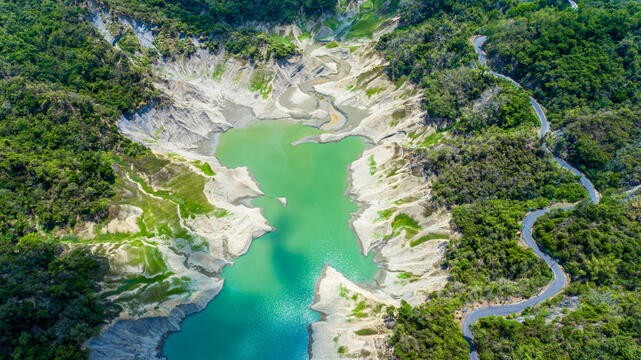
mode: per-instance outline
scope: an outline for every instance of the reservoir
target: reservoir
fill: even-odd
[[[245,128],[231,130],[221,135],[216,155],[225,166],[232,168],[246,166],[265,195],[253,201],[262,211],[274,231],[253,241],[248,252],[223,270],[224,288],[203,312],[192,315],[183,322],[181,331],[170,335],[164,344],[163,353],[169,360],[306,359],[309,339],[308,325],[319,319],[319,314],[309,308],[313,301],[315,285],[325,263],[333,266],[351,280],[357,282],[371,281],[377,269],[371,257],[363,256],[356,238],[349,225],[350,217],[358,208],[346,195],[349,164],[358,158],[365,147],[363,139],[351,137],[335,143],[319,144],[306,142],[292,147],[291,143],[307,136],[320,134],[319,130],[291,122],[281,120],[256,122]],[[285,206],[277,198],[286,198]]]

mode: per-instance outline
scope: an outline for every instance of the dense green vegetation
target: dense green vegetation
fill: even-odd
[[[454,320],[454,312],[466,305],[479,300],[508,300],[515,297],[528,297],[533,295],[543,286],[551,280],[551,273],[545,264],[533,254],[531,250],[525,249],[519,245],[520,222],[528,209],[543,207],[547,201],[542,199],[537,202],[511,201],[503,200],[481,201],[455,208],[453,212],[452,226],[462,236],[450,240],[446,254],[445,266],[449,267],[451,278],[444,290],[431,294],[428,302],[414,308],[405,303],[395,315],[396,320],[393,336],[390,343],[394,348],[394,354],[400,359],[446,358],[450,355],[454,358],[467,358],[468,345],[463,338],[459,323]],[[429,358],[421,354],[430,354]]]
[[[638,42],[640,18],[638,5],[631,2],[610,3],[594,2],[574,12],[542,7],[540,3],[518,12],[512,21],[499,23],[492,27],[488,47],[492,67],[513,77],[530,89],[547,106],[553,125],[562,130],[550,139],[553,151],[577,165],[602,189],[631,187],[641,183],[639,147],[639,58]],[[626,203],[606,197],[599,205],[585,204],[570,212],[555,212],[540,219],[535,229],[535,238],[544,249],[561,262],[575,284],[566,293],[579,297],[576,307],[566,309],[558,316],[550,316],[561,305],[553,303],[540,307],[523,322],[494,318],[481,320],[475,330],[475,338],[481,359],[535,358],[540,359],[633,359],[641,357],[639,282],[639,253],[641,249],[641,231],[637,199]]]
[[[593,112],[589,110],[582,110],[568,113],[564,118],[565,125],[563,131],[550,140],[553,151],[567,159],[586,173],[599,188],[625,188],[635,186],[641,183],[641,131],[641,111],[638,107],[630,108],[624,106],[613,110],[601,110]]]
[[[500,22],[489,28],[491,35],[486,48],[493,68],[512,77],[534,92],[535,97],[546,106],[553,125],[562,129],[555,152],[576,164],[602,189],[634,186],[641,183],[638,158],[641,135],[639,131],[639,114],[641,82],[641,60],[639,43],[641,27],[641,7],[631,1],[613,3],[606,1],[593,1],[581,6],[578,11],[561,11],[553,7],[544,7],[542,3],[520,12],[508,21]]]
[[[414,309],[404,301],[398,311],[394,334],[389,343],[394,346],[394,355],[397,359],[404,360],[433,359],[438,360],[464,360],[468,358],[468,347],[460,328],[454,317],[453,313],[457,306],[456,301],[435,297]]]
[[[522,322],[494,317],[481,319],[475,329],[475,342],[482,360],[517,359],[561,359],[565,360],[614,359],[629,360],[641,358],[640,332],[641,316],[641,302],[637,292],[615,291],[608,288],[597,288],[584,291],[576,308],[559,308],[566,313],[559,316],[551,316],[551,310],[546,307],[538,309]]]
[[[107,21],[107,29],[116,39],[120,51],[104,41],[89,21],[93,16],[88,3],[57,0],[0,0],[0,199],[4,205],[0,209],[0,359],[81,359],[88,355],[80,347],[111,314],[96,293],[107,269],[105,260],[81,250],[71,251],[51,234],[68,233],[74,227],[88,221],[101,222],[108,214],[108,205],[121,202],[122,191],[114,192],[115,187],[137,186],[122,179],[125,159],[129,165],[155,162],[142,146],[131,143],[117,132],[116,123],[123,114],[149,104],[157,95],[148,82],[145,66],[159,54],[139,41],[131,26],[118,21]],[[302,15],[316,15],[334,8],[336,1],[312,0],[287,2],[269,1],[114,1],[98,2],[110,10],[109,16],[127,16],[154,26],[154,47],[164,56],[192,53],[196,48],[190,37],[195,36],[213,51],[224,45],[230,52],[255,60],[286,57],[297,52],[296,47],[286,39],[249,30],[234,30],[236,26],[249,21],[289,22]],[[212,207],[192,189],[202,185],[203,179],[185,170],[186,175],[173,177],[166,185],[170,190],[149,191],[166,200],[141,217],[139,237],[157,234],[180,237],[190,242],[193,249],[202,246],[179,226],[174,226],[177,208],[183,216],[206,213],[221,217],[227,212]],[[156,249],[142,245],[130,252],[131,260],[143,262],[145,273],[166,277],[164,265]],[[155,292],[156,298],[162,292],[178,294],[182,287],[164,283]],[[111,294],[134,289],[143,279],[130,279]],[[149,190],[146,179],[137,178],[131,166],[131,179]],[[216,175],[207,164],[196,164],[207,176]],[[146,210],[153,207],[144,198],[135,203]],[[155,301],[150,293],[139,301]]]
[[[0,238],[9,241],[39,228],[47,230],[59,225],[73,225],[78,219],[89,218],[104,212],[114,178],[110,163],[101,152],[113,150],[135,152],[137,148],[118,134],[114,124],[121,112],[141,105],[151,93],[142,72],[132,67],[126,59],[97,37],[92,27],[84,20],[82,11],[78,8],[65,6],[55,1],[0,2],[4,14],[0,35],[0,73],[4,80],[0,85],[0,182],[2,188],[0,195],[4,205],[0,210]]]
[[[498,296],[509,297],[518,296],[529,297],[551,280],[551,274],[547,266],[534,255],[531,250],[518,246],[520,223],[528,208],[537,208],[544,204],[496,200],[498,201],[478,202],[453,209],[453,224],[462,236],[449,242],[446,257],[446,264],[450,270],[450,281],[464,283],[469,289],[472,298],[482,298],[491,299]]]
[[[573,176],[557,167],[541,148],[534,129],[537,124],[527,97],[529,91],[546,106],[554,127],[560,130],[547,139],[553,151],[584,170],[600,189],[616,190],[641,184],[641,59],[641,7],[633,1],[590,1],[577,11],[563,10],[568,4],[543,0],[524,3],[514,0],[441,0],[379,1],[366,1],[346,37],[367,37],[399,3],[402,27],[382,37],[377,46],[389,62],[385,72],[399,84],[409,80],[424,90],[427,121],[439,129],[438,141],[430,141],[416,151],[425,173],[432,180],[433,202],[453,209],[452,225],[462,236],[450,240],[445,261],[452,279],[446,288],[415,309],[404,303],[398,311],[391,344],[398,359],[467,359],[467,347],[453,313],[473,301],[531,295],[551,277],[543,263],[518,244],[519,222],[527,211],[555,201],[578,201],[586,195]],[[334,11],[337,0],[179,0],[102,0],[112,16],[124,16],[146,23],[155,35],[155,50],[143,48],[130,27],[113,22],[109,29],[124,53],[143,59],[135,63],[104,41],[87,21],[91,16],[83,2],[56,0],[0,0],[0,202],[0,318],[0,359],[78,359],[87,357],[81,346],[110,315],[110,307],[95,295],[107,269],[104,260],[81,250],[73,250],[60,246],[59,240],[37,236],[105,217],[109,202],[126,202],[135,190],[113,196],[118,176],[129,168],[131,180],[125,185],[162,198],[164,207],[152,206],[145,196],[136,200],[147,212],[141,217],[139,237],[155,234],[184,237],[194,249],[204,245],[186,235],[176,216],[209,213],[225,216],[184,184],[203,186],[204,178],[173,176],[168,183],[136,174],[155,174],[148,167],[164,168],[168,162],[141,156],[145,150],[120,136],[115,125],[119,116],[149,103],[155,97],[142,67],[157,55],[170,56],[195,52],[194,36],[212,51],[220,48],[255,61],[286,58],[299,50],[287,39],[258,32],[242,25],[255,21],[275,23],[301,22],[304,17]],[[522,322],[497,318],[483,319],[474,330],[482,359],[638,359],[641,355],[641,301],[639,297],[641,222],[638,200],[624,201],[608,198],[598,205],[584,204],[570,212],[553,212],[536,225],[536,238],[544,249],[561,261],[575,283],[566,294],[577,296],[579,305],[546,320],[556,303],[537,308]],[[527,88],[519,89],[476,68],[476,57],[468,39],[482,28],[490,37],[487,46],[492,67],[513,77]],[[421,228],[409,215],[397,214],[393,221],[394,230],[413,237]],[[146,247],[139,256],[153,259],[144,271],[159,276],[167,276],[160,254]],[[269,94],[268,73],[257,73],[251,87],[261,95]],[[208,164],[195,164],[206,176],[216,176]],[[131,279],[131,283],[116,291],[127,291],[146,279]],[[155,181],[172,190],[153,190],[149,184]],[[432,238],[428,234],[409,243],[412,247]],[[337,20],[328,18],[326,26],[338,28]],[[187,291],[178,287],[165,289],[166,293]],[[371,329],[362,329],[358,335],[372,335]],[[115,165],[124,158],[132,167]],[[380,90],[369,88],[368,96]]]
[[[81,359],[86,357],[86,351],[80,349],[87,338],[95,333],[96,326],[101,324],[110,311],[96,296],[97,283],[104,275],[107,267],[104,262],[81,250],[74,250],[61,255],[63,248],[51,241],[41,239],[34,235],[26,235],[15,244],[0,241],[0,325],[0,359]]]
[[[173,2],[150,0],[107,0],[103,2],[109,9],[113,16],[126,16],[141,21],[154,30],[156,37],[153,43],[162,56],[192,53],[195,49],[190,37],[196,37],[212,51],[223,47],[232,53],[254,60],[267,60],[271,58],[282,58],[298,53],[296,46],[252,29],[243,25],[253,21],[272,23],[290,23],[302,20],[305,16],[316,15],[333,11],[336,6],[336,0],[295,0],[289,1],[267,0],[244,0],[228,1],[186,0]]]
[[[580,167],[601,189],[636,186],[641,182],[641,174],[637,160],[640,137],[638,132],[640,71],[639,49],[640,9],[634,2],[611,3],[603,1],[595,1],[580,7],[578,11],[562,11],[557,4],[540,1],[520,4],[512,1],[491,2],[478,0],[464,3],[453,1],[416,1],[407,2],[401,9],[402,21],[407,26],[382,37],[377,47],[384,52],[390,64],[386,70],[393,79],[410,79],[425,89],[425,107],[429,120],[446,126],[459,122],[459,131],[466,132],[488,125],[500,126],[525,120],[525,113],[514,95],[504,95],[500,103],[512,105],[485,117],[482,110],[470,117],[472,105],[480,103],[484,92],[498,81],[471,68],[476,59],[468,40],[484,26],[484,33],[491,35],[485,47],[489,54],[492,68],[517,80],[546,106],[553,125],[562,129],[554,151]],[[498,109],[491,99],[489,109]],[[607,120],[607,130],[599,127]],[[495,122],[490,125],[484,118]]]
[[[534,233],[536,240],[546,251],[559,260],[573,280],[587,282],[600,286],[619,286],[631,290],[641,288],[641,226],[638,202],[621,202],[607,198],[599,204],[584,204],[569,213],[559,211],[545,216],[537,222]]]
[[[82,221],[105,216],[114,181],[109,152],[136,154],[143,150],[118,134],[115,124],[121,113],[143,105],[153,94],[143,73],[99,37],[86,19],[86,13],[80,8],[61,1],[45,0],[2,1],[0,6],[0,182],[0,282],[0,359],[78,359],[87,357],[81,346],[109,315],[104,304],[96,297],[97,283],[102,280],[106,270],[105,261],[80,250],[66,251],[53,240],[44,240],[33,234],[71,226]]]
[[[408,80],[423,88],[427,122],[439,129],[440,141],[430,143],[421,156],[425,174],[432,180],[432,202],[453,208],[452,226],[462,235],[451,240],[445,256],[452,280],[436,295],[442,301],[451,301],[450,314],[476,300],[505,300],[515,296],[531,296],[550,279],[549,269],[529,251],[518,245],[520,222],[528,210],[543,207],[551,201],[578,201],[586,194],[572,175],[556,166],[542,149],[532,128],[536,123],[526,96],[529,91],[546,106],[554,127],[562,129],[547,138],[554,152],[584,170],[600,189],[626,188],[641,183],[638,95],[638,5],[628,0],[617,3],[594,1],[574,13],[565,2],[467,1],[404,1],[400,9],[402,27],[382,37],[377,46],[389,62],[386,73],[397,82]],[[474,330],[482,359],[630,359],[639,357],[639,302],[634,296],[638,284],[639,220],[638,211],[608,200],[599,205],[584,204],[573,213],[557,212],[542,219],[536,234],[543,248],[562,261],[577,284],[568,292],[581,298],[578,309],[567,309],[570,315],[546,321],[550,309],[542,309],[523,323],[495,318],[483,320]],[[409,317],[400,310],[392,342],[397,358],[418,359],[417,344],[426,344],[425,348],[444,350],[450,345],[417,327],[435,309],[432,301],[413,309]],[[491,35],[487,44],[492,68],[514,78],[526,87],[524,92],[479,70],[469,38],[478,33]],[[443,337],[461,337],[461,333],[441,329]]]
[[[489,4],[478,0],[466,6],[452,2],[415,2],[411,5],[429,12],[424,22],[414,25],[418,20],[414,18],[416,9],[401,11],[406,16],[405,23],[413,24],[382,37],[376,47],[384,52],[390,63],[386,72],[394,79],[409,79],[424,88],[427,121],[449,131],[453,137],[442,145],[428,148],[424,165],[426,174],[435,177],[433,185],[435,201],[448,205],[470,203],[478,199],[530,200],[542,197],[552,200],[576,201],[585,194],[572,176],[554,164],[549,155],[542,150],[532,128],[537,122],[525,91],[515,88],[511,83],[496,78],[472,67],[477,59],[469,40],[478,28],[476,21],[488,21],[498,18],[512,3]]]
[[[535,11],[526,11],[506,22],[499,23],[492,30],[487,49],[492,67],[503,73],[507,74],[534,91],[535,96],[547,106],[552,120],[560,120],[567,110],[586,106],[592,109],[606,108],[618,104],[638,104],[640,91],[639,72],[641,63],[638,32],[641,28],[641,7],[631,6],[618,10],[595,8],[587,4],[576,11],[561,11],[554,7],[544,7]]]
[[[108,9],[107,29],[116,40],[118,49],[106,42],[89,22],[94,16],[89,2],[56,0],[0,0],[0,199],[4,205],[0,209],[0,359],[79,359],[87,357],[82,345],[111,314],[110,305],[97,295],[98,283],[105,281],[114,288],[110,295],[133,290],[150,281],[143,276],[112,285],[113,279],[105,279],[106,260],[75,247],[83,245],[73,236],[65,237],[65,243],[52,234],[73,233],[75,227],[93,220],[99,233],[110,206],[134,201],[144,212],[138,222],[141,231],[136,234],[101,234],[97,242],[124,238],[132,263],[139,262],[145,274],[160,279],[157,287],[140,296],[139,303],[157,302],[159,296],[184,293],[187,289],[179,279],[162,280],[170,276],[157,249],[143,244],[138,238],[152,236],[176,236],[188,242],[193,250],[206,246],[179,225],[178,214],[187,217],[205,213],[220,217],[227,216],[226,211],[212,207],[194,187],[204,186],[204,178],[188,171],[186,166],[171,167],[120,135],[116,127],[119,117],[156,100],[145,68],[157,55],[169,56],[192,53],[195,49],[194,36],[212,51],[224,46],[231,52],[253,60],[282,58],[298,52],[289,39],[240,28],[241,24],[253,21],[286,22],[332,10],[336,4],[333,0],[279,1],[101,1],[97,4]],[[113,19],[119,16],[144,22],[155,35],[154,48],[138,40],[131,25]],[[159,179],[138,174],[155,174],[152,167],[161,162],[165,171],[175,170],[172,176]],[[195,164],[206,176],[216,176],[208,164]],[[147,181],[165,186],[159,190],[152,190]],[[161,198],[151,201],[147,192]]]
[[[104,2],[114,13],[127,15],[137,20],[148,22],[161,27],[163,31],[175,31],[191,35],[197,35],[229,31],[233,25],[242,25],[248,22],[255,21],[271,23],[288,23],[295,22],[302,14],[309,15],[319,15],[325,12],[334,10],[337,0],[293,0],[289,1],[269,0],[240,0],[230,1],[216,0],[212,1],[202,0],[184,0],[172,2],[149,0],[105,0]]]
[[[641,248],[641,204],[638,199],[630,201],[606,199],[597,205],[585,204],[568,213],[558,212],[550,214],[537,223],[535,235],[538,242],[549,252],[559,260],[574,281],[574,285],[566,292],[567,296],[575,296],[577,305],[569,307],[562,304],[562,296],[532,311],[528,318],[521,322],[499,318],[482,319],[476,326],[475,339],[481,358],[485,360],[519,358],[556,359],[638,359],[641,355],[641,300],[639,296],[641,268],[639,262],[639,252]]]
[[[552,200],[563,200],[576,201],[585,196],[585,191],[577,182],[574,176],[558,167],[541,148],[536,138],[532,136],[530,129],[505,133],[491,131],[480,136],[470,137],[459,137],[449,143],[427,151],[424,167],[428,176],[434,176],[433,191],[434,200],[449,205],[470,203],[483,199],[519,200],[523,201],[544,198]]]

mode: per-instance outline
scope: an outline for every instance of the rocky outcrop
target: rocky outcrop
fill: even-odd
[[[384,293],[375,294],[351,282],[331,266],[325,266],[317,285],[315,301],[311,307],[322,314],[322,319],[312,324],[311,329],[314,336],[310,346],[311,359],[337,359],[342,357],[376,359],[383,359],[389,351],[387,344],[387,337],[391,334],[385,322],[386,306],[397,306],[398,302],[385,297]]]

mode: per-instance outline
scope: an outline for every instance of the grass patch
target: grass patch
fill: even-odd
[[[362,13],[357,16],[357,20],[353,23],[349,30],[347,34],[347,39],[364,38],[372,38],[374,32],[378,26],[385,20],[374,12],[365,12],[367,13]]]
[[[414,140],[420,136],[421,134],[414,131],[410,132],[407,136],[411,139]]]
[[[363,88],[371,82],[382,75],[384,71],[384,67],[380,66],[360,74],[356,78],[356,86],[353,88],[356,89]]]
[[[189,217],[193,215],[209,213],[216,209],[207,199],[203,191],[206,180],[204,177],[190,172],[184,172],[173,179],[165,185],[171,190],[171,200],[179,204],[182,217]]]
[[[168,200],[178,205],[182,217],[190,217],[197,214],[206,214],[217,208],[209,203],[202,191],[205,181],[201,176],[190,172],[186,172],[172,179],[167,183],[162,185],[172,190],[154,190],[143,178],[136,174],[130,174],[130,178],[135,182],[139,184],[144,191],[149,194],[155,196]],[[201,191],[195,191],[197,188]]]
[[[341,355],[343,355],[347,352],[347,348],[344,346],[342,345],[338,347],[337,353]]]
[[[436,132],[426,137],[422,144],[420,144],[420,147],[428,147],[434,145],[438,143],[442,140],[444,136],[442,132]]]
[[[445,234],[427,234],[415,240],[410,241],[410,246],[413,247],[417,246],[425,242],[432,240],[442,239],[445,240],[449,240],[449,236]]]
[[[342,46],[345,48],[349,49],[350,53],[352,53],[361,47],[357,45],[353,46]]]
[[[376,173],[377,169],[377,164],[375,160],[374,155],[370,155],[368,162],[370,175],[374,175]]]
[[[399,234],[401,230],[405,230],[406,234],[406,238],[410,238],[417,234],[421,229],[421,227],[416,220],[406,214],[402,213],[397,215],[396,215],[392,223],[393,237]]]
[[[354,332],[356,335],[363,336],[367,336],[374,335],[378,334],[378,331],[368,328],[363,328],[365,329],[360,329]]]
[[[397,174],[397,173],[399,169],[395,167],[396,168],[391,169],[386,175],[386,177],[391,177]]]
[[[158,129],[154,131],[153,136],[154,138],[158,138],[161,133],[162,135],[162,132],[166,129],[163,127],[162,127],[158,128]]]
[[[332,49],[337,47],[340,45],[335,41],[331,41],[333,42],[330,42],[325,45],[328,49]]]
[[[384,210],[378,211],[379,219],[378,217],[377,221],[388,220],[393,214],[397,209],[395,208],[389,208]]]
[[[230,213],[228,210],[220,208],[216,208],[212,213],[216,218],[221,218],[226,216],[230,214]]]
[[[225,62],[221,63],[217,63],[212,74],[212,78],[215,80],[221,80],[222,76],[224,73],[226,69],[226,63]]]
[[[352,310],[351,315],[357,318],[362,318],[367,317],[367,315],[364,310],[366,310],[368,307],[364,301],[359,301],[356,305],[354,309]]]
[[[407,197],[394,201],[394,204],[399,205],[400,205],[414,201],[415,199],[411,197]]]
[[[273,78],[272,74],[264,70],[255,70],[252,75],[250,81],[249,90],[255,92],[259,93],[264,99],[268,98],[272,91],[271,82]]]
[[[336,31],[340,23],[337,19],[333,18],[328,18],[330,19],[325,20],[323,24],[331,29],[331,30]]]
[[[300,40],[310,39],[311,37],[311,33],[308,31],[303,31],[298,37],[299,41]]]
[[[215,171],[211,168],[210,164],[206,162],[202,162],[198,159],[194,164],[194,166],[201,170],[205,175],[210,176],[212,177],[216,175]]]
[[[412,274],[407,272],[403,272],[397,275],[398,280],[399,279],[404,279],[402,280],[409,279],[416,277]]]
[[[361,5],[360,10],[363,11],[369,11],[374,10],[374,4],[372,0],[367,0]]]
[[[397,230],[397,229],[406,228],[412,228],[418,230],[422,229],[421,228],[417,221],[408,215],[403,213],[397,215],[394,219],[392,223],[392,229]]]
[[[381,87],[373,87],[372,88],[368,88],[365,92],[368,97],[368,98],[381,92],[385,90],[385,88]]]
[[[287,46],[293,45],[292,40],[290,37],[287,37],[276,34],[272,34],[271,36],[272,40],[279,44]]]
[[[342,284],[339,284],[339,296],[343,298],[348,299],[348,294],[349,290]]]
[[[400,120],[406,117],[406,113],[405,109],[401,109],[393,112],[392,117],[393,120]]]
[[[392,120],[390,123],[391,126],[396,126],[400,121],[406,117],[406,111],[403,109],[399,109],[401,110],[397,110],[392,113]]]
[[[407,75],[402,75],[404,76],[400,76],[397,80],[396,78],[395,84],[397,90],[398,89],[407,81],[408,77]]]

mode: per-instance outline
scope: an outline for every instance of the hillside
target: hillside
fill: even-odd
[[[641,236],[641,96],[641,6],[634,0],[537,1],[327,0],[97,0],[0,0],[0,201],[0,359],[154,359],[181,352],[166,347],[204,332],[182,327],[228,296],[223,291],[272,277],[291,280],[281,292],[289,297],[305,281],[301,298],[274,298],[292,319],[305,318],[296,347],[312,359],[558,359],[636,359],[641,357],[641,301],[639,295]],[[244,162],[232,168],[217,152],[234,131],[258,131],[250,147],[233,147]],[[298,230],[320,218],[328,223],[296,237],[328,247],[275,244],[272,254],[263,247],[292,228]],[[256,174],[270,161],[298,173],[270,175],[299,198],[286,198]],[[257,259],[256,247],[269,259],[289,259],[259,273],[246,265],[248,276],[233,275],[247,259]],[[474,311],[535,300],[533,306],[465,322]],[[344,146],[356,157],[316,156],[315,147]],[[333,184],[336,198],[313,197],[301,187]],[[286,335],[270,344],[284,353],[262,354],[263,358],[289,357]],[[239,344],[225,340],[234,358],[254,356],[258,342],[243,353]],[[269,133],[273,148],[247,155],[263,141],[257,128]],[[241,330],[258,330],[264,338],[271,335],[255,319]],[[283,121],[283,131],[253,126]],[[356,241],[345,248],[322,241]],[[291,215],[296,206],[310,213]],[[551,287],[555,293],[536,300]]]

